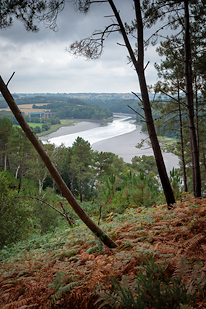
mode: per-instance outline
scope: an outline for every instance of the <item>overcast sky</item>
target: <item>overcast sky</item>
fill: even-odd
[[[64,93],[91,92],[96,93],[103,92],[108,93],[140,92],[139,85],[136,73],[128,62],[126,48],[118,45],[117,43],[123,43],[120,33],[111,34],[105,42],[104,52],[99,60],[86,60],[82,57],[77,58],[69,54],[66,49],[71,43],[75,41],[91,35],[94,30],[101,30],[111,22],[110,18],[104,16],[111,15],[111,10],[108,3],[98,4],[93,4],[90,11],[86,15],[75,11],[71,2],[67,2],[64,11],[59,14],[57,22],[58,26],[57,32],[45,28],[42,23],[37,25],[40,29],[38,33],[27,32],[22,23],[15,21],[12,27],[6,30],[0,30],[1,69],[0,74],[4,80],[6,82],[15,70],[15,75],[9,85],[9,89],[13,93]],[[153,63],[160,61],[156,52],[156,46],[150,46],[147,50],[145,56],[145,64],[150,59],[150,63],[146,70],[147,84],[154,84],[157,80],[157,75]],[[130,22],[134,17],[132,6],[132,0],[115,0],[117,6],[124,21]]]

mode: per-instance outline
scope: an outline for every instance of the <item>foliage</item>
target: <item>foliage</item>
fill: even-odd
[[[155,288],[152,293],[162,292],[162,298],[170,280],[173,284],[168,289],[171,293],[169,297],[173,297],[172,291],[179,286],[182,290],[177,291],[177,296],[184,291],[184,284],[189,296],[192,295],[196,296],[194,308],[205,308],[206,275],[205,270],[205,243],[206,227],[205,223],[206,207],[206,199],[195,199],[187,194],[183,200],[178,202],[173,210],[168,210],[165,205],[148,208],[143,207],[127,209],[122,215],[109,215],[106,222],[101,223],[101,227],[117,242],[118,248],[110,250],[96,242],[96,237],[77,219],[73,227],[69,227],[64,223],[53,231],[42,236],[36,234],[26,240],[3,248],[0,252],[1,263],[0,272],[0,307],[13,306],[23,300],[27,306],[37,304],[47,309],[52,298],[58,290],[61,295],[56,302],[56,306],[67,309],[88,308],[95,308],[102,303],[95,304],[99,295],[99,285],[102,291],[100,297],[111,292],[111,278],[116,277],[120,286],[125,290],[130,290],[135,301],[137,301],[137,294],[138,278],[143,274],[141,289],[151,288],[150,282]],[[189,304],[179,305],[183,309],[192,309]],[[74,282],[79,283],[70,290],[71,286],[66,287]],[[69,293],[64,293],[64,287],[69,289]],[[54,285],[52,289],[48,287],[53,281]],[[158,280],[163,284],[158,287]],[[179,285],[179,277],[183,277]],[[54,288],[59,283],[61,287]],[[150,281],[145,279],[150,277]]]
[[[6,172],[0,172],[0,227],[1,225],[0,234],[0,248],[2,248],[6,245],[19,241],[19,240],[27,238],[31,231],[31,209],[29,203],[22,201],[17,200],[16,182],[13,177]]]
[[[179,175],[179,171],[178,170],[173,168],[170,172],[170,180],[173,190],[176,199],[180,197],[182,190],[181,186],[182,182],[182,181]]]
[[[71,157],[71,166],[76,174],[79,184],[79,196],[81,203],[83,199],[83,187],[84,179],[87,178],[91,178],[92,170],[92,166],[91,168],[92,163],[92,159],[93,153],[91,149],[91,146],[89,142],[80,137],[77,137],[72,146],[71,151],[72,156]],[[92,187],[92,181],[90,184],[88,179],[87,183],[89,183],[88,186]]]
[[[55,113],[55,118],[66,119],[64,118],[95,119],[106,119],[112,116],[112,112],[104,107],[92,104],[92,102],[86,102],[80,99],[70,98],[69,99],[63,98],[64,99],[57,101],[53,97],[49,98],[44,98],[44,104],[46,100],[48,103],[38,106],[34,104],[33,106],[34,110],[36,108],[48,109],[52,112]],[[36,99],[37,103],[39,99],[37,97]],[[57,122],[54,119],[53,122]]]
[[[168,278],[166,275],[166,263],[163,265],[155,263],[154,258],[150,257],[151,258],[144,261],[145,264],[139,267],[140,269],[136,280],[130,288],[127,282],[127,278],[124,276],[121,285],[114,277],[111,288],[112,294],[108,293],[100,292],[100,295],[102,295],[103,302],[98,308],[103,308],[107,305],[109,305],[113,308],[132,308],[141,309],[148,308],[155,309],[163,308],[167,309],[179,308],[181,304],[191,304],[191,302],[195,300],[195,297],[188,292],[186,285],[182,280],[182,278]]]
[[[7,163],[8,159],[6,155],[6,150],[8,149],[7,144],[10,134],[11,134],[12,126],[13,125],[11,120],[7,118],[4,118],[0,119],[0,150],[1,166],[3,170],[6,168]]]
[[[48,285],[49,288],[54,290],[56,291],[52,298],[50,302],[50,307],[52,307],[56,302],[62,295],[62,294],[70,292],[72,288],[78,284],[77,282],[72,282],[65,284],[67,282],[67,278],[65,276],[62,271],[57,271],[53,281],[52,283]]]
[[[131,170],[121,175],[121,178],[114,175],[107,176],[99,185],[99,195],[98,197],[102,206],[101,211],[102,217],[105,218],[111,212],[115,214],[119,213],[123,213],[127,208],[133,208],[143,206],[149,207],[158,202],[159,190],[159,183],[152,172],[147,175],[142,172],[136,174]]]
[[[37,134],[40,133],[41,133],[41,128],[39,126],[35,126],[34,129],[34,130]]]
[[[10,111],[1,110],[0,113],[0,119],[7,118],[11,120],[13,124],[18,125],[18,123],[14,116],[13,117],[13,113]]]
[[[147,156],[143,155],[140,157],[141,156],[136,156],[133,158],[132,159],[132,163],[131,167],[141,173],[145,173],[145,174],[149,175],[149,173],[153,172],[155,176],[156,175],[158,174],[157,167],[155,163],[155,161],[154,156]]]

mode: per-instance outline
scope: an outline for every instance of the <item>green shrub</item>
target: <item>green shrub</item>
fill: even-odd
[[[100,290],[100,299],[96,302],[98,303],[102,302],[98,308],[106,308],[108,305],[113,308],[117,308],[152,309],[171,309],[180,308],[181,305],[190,304],[195,300],[195,294],[190,294],[186,285],[183,281],[181,277],[177,278],[168,278],[165,271],[166,269],[166,265],[161,265],[154,262],[154,257],[149,260],[145,261],[145,265],[141,266],[135,283],[130,287],[125,276],[120,284],[114,277],[112,283],[112,288],[110,293]]]
[[[31,211],[28,202],[17,199],[18,194],[15,187],[15,179],[12,178],[12,176],[5,172],[0,172],[0,248],[3,248],[4,246],[22,239],[26,238],[31,229],[30,226],[30,217]]]

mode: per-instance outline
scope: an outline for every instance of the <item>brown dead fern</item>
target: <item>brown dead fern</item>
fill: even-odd
[[[6,305],[1,308],[3,309],[15,309],[19,308],[28,304],[28,302],[32,300],[33,299],[31,296],[30,298],[22,299],[24,300],[15,301],[11,303],[7,304]]]
[[[177,263],[175,260],[174,259],[174,263],[176,262],[176,266],[174,272],[172,276],[174,278],[182,277],[188,274],[189,270],[188,269],[188,263],[185,257],[183,256],[179,256]]]
[[[201,243],[205,242],[205,235],[199,234],[195,236],[186,243],[183,245],[184,253],[187,254],[192,251],[192,252],[196,252],[198,253],[203,251],[201,247]]]

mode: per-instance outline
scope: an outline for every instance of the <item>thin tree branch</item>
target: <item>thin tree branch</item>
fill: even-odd
[[[71,227],[72,224],[71,223],[75,224],[74,223],[73,221],[69,219],[69,222],[67,218],[69,216],[65,213],[63,213],[49,203],[39,198],[28,195],[24,195],[22,196],[15,196],[15,198],[29,198],[40,201],[40,202],[45,204],[52,208],[52,209],[56,211],[65,218],[68,222]]]
[[[137,114],[140,116],[145,120],[146,120],[145,117],[131,107],[132,106],[126,105],[131,109]]]
[[[75,223],[72,219],[73,218],[69,217],[65,210],[64,206],[63,206],[62,202],[59,201],[60,205],[63,210],[65,217],[71,227],[72,224],[76,224]]]
[[[145,71],[148,65],[149,65],[150,61],[148,61],[144,69]]]
[[[14,71],[13,73],[9,79],[6,85],[7,87],[9,83],[13,77],[15,73]]]
[[[142,100],[136,93],[132,92],[130,93],[134,94],[142,103]]]

